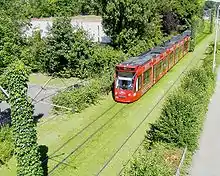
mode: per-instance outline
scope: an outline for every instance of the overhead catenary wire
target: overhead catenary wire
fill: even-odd
[[[57,94],[57,93],[66,91],[69,87],[70,88],[75,85],[79,83],[82,83],[82,81],[77,81],[77,82],[71,85],[64,88],[62,88],[57,91],[56,92],[44,97],[39,100],[36,101],[37,100],[34,100],[35,102],[34,105],[39,103],[39,102],[48,98],[52,96]]]
[[[87,125],[76,134],[69,139],[61,146],[50,155],[49,158],[50,160],[50,156],[51,157],[56,153],[59,151],[65,146],[72,140],[76,137],[78,136],[89,127],[93,124],[105,114],[109,111],[115,106],[116,106],[116,103],[115,103],[111,106],[105,111],[95,119]],[[48,159],[47,157],[43,162],[43,163],[47,161]],[[57,116],[53,117],[54,118]]]
[[[84,142],[79,145],[73,150],[60,162],[54,167],[53,168],[53,169],[48,172],[48,176],[52,174],[60,165],[64,162],[73,154],[79,149],[88,141],[96,134],[102,129],[111,121],[116,117],[117,117],[117,116],[121,111],[122,110],[129,104],[127,104],[125,105],[112,117],[105,123],[100,127],[85,140]]]
[[[3,89],[1,85],[0,87],[1,91],[9,98],[9,95],[6,90]]]
[[[33,99],[34,101],[37,97],[42,91],[51,80],[55,78],[53,77],[54,73],[53,72],[53,75],[45,82],[43,86],[41,86],[41,88],[38,92]]]

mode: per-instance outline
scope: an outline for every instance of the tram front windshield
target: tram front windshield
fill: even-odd
[[[118,72],[118,74],[116,82],[116,88],[122,89],[125,90],[132,90],[133,88],[133,79],[134,73],[126,72]]]

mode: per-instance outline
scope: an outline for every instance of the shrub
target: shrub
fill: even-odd
[[[100,91],[99,82],[95,81],[91,81],[88,86],[78,88],[74,88],[74,89],[58,93],[57,95],[52,98],[53,103],[58,105],[74,109],[74,111],[79,112],[87,107],[91,104],[93,104],[97,101]],[[53,109],[57,110],[61,110],[62,109],[56,107]]]
[[[43,172],[41,165],[40,159],[40,155],[37,143],[37,134],[33,117],[33,106],[30,101],[27,95],[27,91],[28,71],[25,66],[21,61],[16,61],[8,67],[6,74],[8,79],[8,92],[10,96],[9,99],[9,103],[11,107],[12,124],[13,134],[13,140],[15,147],[15,153],[17,161],[17,176],[29,175],[42,176]]]
[[[181,156],[181,150],[174,147],[173,146],[162,143],[155,143],[151,150],[142,149],[136,157],[132,159],[131,163],[130,164],[121,175],[124,176],[172,176],[175,171],[175,170],[178,166]]]
[[[183,147],[187,145],[189,150],[194,151],[197,146],[197,142],[201,129],[207,108],[209,103],[209,99],[214,90],[215,81],[215,77],[211,69],[211,62],[208,56],[203,62],[203,63],[200,67],[190,70],[186,75],[181,81],[180,87],[173,93],[169,96],[163,106],[161,114],[159,119],[156,123],[152,125],[147,135],[147,139],[152,143],[159,141],[163,141],[167,143],[172,143],[179,147]]]
[[[79,112],[87,107],[92,104],[94,104],[99,100],[100,96],[104,94],[108,94],[111,90],[113,81],[113,76],[112,72],[105,72],[101,77],[97,77],[91,80],[86,86],[81,86],[83,87],[76,88],[62,92],[59,93],[52,98],[53,103],[62,106],[70,108],[72,108],[77,112]],[[53,108],[56,110],[60,111],[63,109],[55,107]]]
[[[13,156],[14,148],[12,136],[12,132],[10,128],[7,126],[0,128],[0,166],[4,164]]]
[[[178,89],[168,97],[164,105],[163,106],[161,114],[159,120],[154,124],[152,124],[151,128],[147,135],[147,139],[154,143],[155,142],[162,141],[168,143],[172,143],[179,147],[183,147],[187,145],[189,149],[194,150],[197,145],[197,139],[199,131],[198,125],[199,127],[198,117],[200,113],[200,107],[198,104],[198,100],[195,95],[189,92],[186,92],[181,89]]]
[[[101,75],[105,73],[107,73],[111,70],[114,69],[116,64],[118,64],[125,59],[125,55],[122,51],[116,50],[109,46],[105,46],[95,45],[93,49],[93,54],[89,61],[89,63],[87,66],[90,73],[92,73],[92,75]]]

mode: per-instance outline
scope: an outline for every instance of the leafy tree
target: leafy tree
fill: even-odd
[[[85,62],[89,59],[91,51],[91,46],[92,44],[85,32],[81,29],[73,28],[71,24],[69,18],[63,17],[56,20],[55,21],[46,40],[46,44],[45,63],[44,67],[45,67],[47,72],[52,73],[56,73],[61,76],[62,75],[64,76],[67,72],[69,75],[68,76],[82,75],[81,70],[83,70],[83,62]]]
[[[20,55],[20,48],[23,42],[21,37],[21,33],[20,29],[22,25],[16,21],[16,20],[9,16],[3,11],[0,11],[0,71],[3,71],[4,68]]]
[[[11,107],[12,122],[13,136],[15,148],[15,153],[17,160],[17,176],[23,176],[25,175],[30,176],[34,175],[37,176],[43,176],[43,170],[41,166],[39,149],[37,143],[37,134],[35,129],[35,125],[33,117],[33,106],[30,101],[30,100],[27,96],[27,90],[28,72],[24,65],[21,61],[17,61],[10,65],[6,73],[8,80],[8,92],[10,96],[9,99],[9,103]]]
[[[162,35],[160,29],[160,18],[156,11],[157,5],[156,7],[155,1],[141,0],[110,0],[107,4],[106,8],[103,11],[102,18],[103,16],[103,23],[104,29],[107,35],[111,38],[113,46],[121,48],[126,51],[133,46],[136,45],[137,41],[143,39],[147,41],[150,40],[150,42],[157,43],[160,39]]]
[[[30,37],[27,39],[26,46],[23,47],[22,51],[21,56],[20,56],[23,61],[25,64],[25,65],[29,66],[32,72],[43,72],[44,70],[44,65],[41,63],[44,63],[43,57],[44,59],[44,54],[46,47],[45,42],[41,37],[40,31],[38,30],[39,31],[35,31],[32,37]]]

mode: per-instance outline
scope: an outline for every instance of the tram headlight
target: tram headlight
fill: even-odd
[[[130,92],[128,95],[129,96],[131,96]]]
[[[136,93],[134,93],[133,96],[136,96]]]

